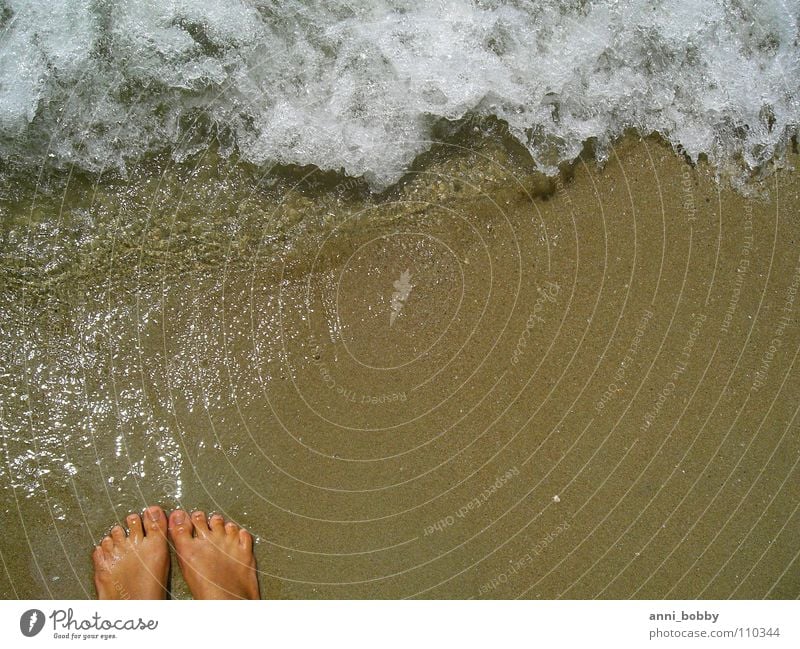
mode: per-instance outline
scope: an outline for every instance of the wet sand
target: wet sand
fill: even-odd
[[[777,171],[749,199],[717,182],[705,166],[692,167],[658,139],[620,141],[602,170],[587,156],[550,181],[531,171],[531,162],[499,133],[494,137],[463,136],[424,155],[401,184],[374,198],[359,181],[303,169],[270,176],[207,156],[181,168],[152,162],[125,181],[74,179],[47,194],[5,192],[3,250],[3,496],[0,592],[6,598],[91,597],[90,550],[112,523],[150,503],[222,512],[254,532],[263,595],[269,598],[797,598],[800,594],[799,285],[800,181],[796,172]],[[176,574],[174,597],[189,596]]]

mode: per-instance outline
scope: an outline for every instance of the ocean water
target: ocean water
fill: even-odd
[[[591,1],[585,0],[440,0],[429,2],[362,0],[341,3],[313,0],[272,2],[255,0],[1,0],[0,5],[0,160],[32,169],[45,164],[98,172],[108,168],[123,170],[142,155],[165,151],[179,159],[206,148],[211,141],[253,163],[311,165],[365,179],[378,190],[398,180],[416,157],[430,147],[434,129],[443,122],[492,116],[505,121],[512,136],[527,148],[539,170],[552,175],[560,162],[573,160],[589,140],[602,161],[616,138],[628,129],[660,134],[695,162],[702,154],[734,180],[781,158],[800,121],[798,23],[800,4],[793,0],[665,0]]]

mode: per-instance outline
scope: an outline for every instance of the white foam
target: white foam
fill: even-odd
[[[188,132],[198,114],[222,134],[222,140],[252,162],[312,164],[366,178],[377,188],[396,181],[416,155],[430,147],[431,127],[441,118],[453,120],[472,114],[502,117],[543,171],[553,173],[558,162],[575,158],[588,138],[596,138],[600,152],[628,128],[661,133],[693,159],[704,153],[719,167],[757,168],[781,153],[800,122],[798,28],[799,2],[733,0],[599,1],[569,0],[536,2],[443,0],[429,2],[358,0],[337,7],[321,0],[266,2],[235,0],[122,0],[110,4],[81,0],[7,1],[0,47],[0,156],[37,167],[45,158],[95,171],[167,147],[179,158],[208,145],[207,137]]]

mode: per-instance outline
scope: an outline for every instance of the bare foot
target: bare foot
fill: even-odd
[[[95,549],[92,556],[94,567],[94,580],[99,599],[103,600],[140,599],[166,599],[169,568],[169,552],[166,538],[167,520],[163,511],[158,505],[146,508],[142,519],[138,514],[131,514],[126,520],[129,530],[128,534],[117,524]]]
[[[195,599],[260,599],[252,536],[233,522],[226,523],[221,515],[215,513],[208,521],[204,512],[196,511],[190,516],[182,510],[176,510],[169,516],[169,535],[174,545],[183,575]]]

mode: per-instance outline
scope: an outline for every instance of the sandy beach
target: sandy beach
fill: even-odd
[[[551,179],[535,172],[527,155],[498,128],[489,136],[466,129],[423,155],[399,184],[376,196],[361,181],[307,167],[264,172],[208,153],[181,165],[151,160],[123,181],[74,176],[15,190],[4,197],[2,346],[4,362],[3,529],[19,526],[22,537],[2,535],[0,592],[4,598],[92,597],[90,551],[111,524],[150,503],[220,511],[254,532],[263,595],[268,598],[798,598],[800,447],[798,408],[800,184],[796,171],[778,170],[744,197],[702,164],[693,167],[658,138],[621,140],[601,169],[589,153]],[[176,578],[174,597],[189,595]]]

